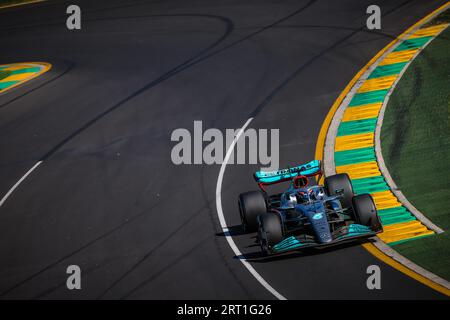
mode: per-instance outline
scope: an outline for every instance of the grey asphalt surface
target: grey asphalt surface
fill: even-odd
[[[12,195],[0,209],[0,298],[81,299],[274,299],[272,295],[256,281],[235,256],[222,234],[215,207],[215,192],[219,165],[172,165],[170,134],[177,128],[193,129],[193,120],[202,120],[204,128],[239,128],[253,115],[252,128],[280,128],[280,166],[293,165],[313,159],[319,129],[331,105],[356,72],[397,35],[446,1],[377,1],[383,13],[381,32],[365,31],[365,10],[373,1],[114,1],[76,1],[82,10],[82,31],[68,31],[65,25],[67,1],[52,1],[0,11],[0,62],[45,61],[53,64],[51,71],[27,84],[0,95],[0,196],[4,195],[21,176],[39,160],[45,160]],[[259,167],[254,165],[229,165],[226,170],[222,193],[224,212],[237,244],[258,272],[277,290],[289,299],[429,299],[443,296],[379,261],[357,243],[334,249],[294,254],[272,259],[260,259],[252,235],[240,233],[236,200],[239,193],[256,188],[250,175]],[[69,291],[66,287],[66,267],[73,263],[82,268],[82,290]],[[372,264],[380,265],[382,272],[382,290],[368,290],[366,268]]]

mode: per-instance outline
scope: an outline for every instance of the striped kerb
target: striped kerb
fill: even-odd
[[[373,103],[354,107],[350,108],[347,108],[344,113],[342,121],[350,121],[367,119],[371,118],[375,118],[377,117],[382,106],[382,102],[376,102],[378,103]]]
[[[385,89],[381,90],[377,90],[366,92],[359,93],[355,94],[350,103],[347,107],[359,106],[367,104],[379,102],[383,102],[385,97],[389,90],[388,89]]]
[[[379,66],[375,68],[369,76],[368,79],[377,78],[392,75],[398,75],[408,62],[397,62],[399,63],[394,63],[386,65]]]
[[[35,76],[47,67],[45,65],[22,63],[16,63],[18,64],[2,65],[0,67],[0,71],[7,72],[7,76],[0,80],[0,92],[13,86],[27,81]]]
[[[337,173],[348,173],[351,179],[355,194],[361,194],[368,193],[372,195],[385,231],[379,235],[382,240],[391,245],[432,235],[434,231],[430,230],[419,221],[402,205],[391,191],[378,167],[374,146],[374,135],[379,113],[387,94],[399,75],[408,63],[433,36],[443,30],[448,25],[444,24],[418,30],[398,45],[394,51],[388,54],[370,74],[366,80],[362,83],[346,109],[336,135],[334,159]]]

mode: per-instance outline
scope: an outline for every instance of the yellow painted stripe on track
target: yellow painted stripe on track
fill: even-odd
[[[0,5],[0,10],[3,9],[15,7],[21,6],[29,4],[43,2],[48,0],[31,0],[29,1],[23,2],[21,3],[5,5]]]
[[[357,92],[359,93],[377,90],[389,89],[397,78],[397,75],[390,75],[392,76],[387,76],[376,78],[366,80],[358,90]]]
[[[36,74],[36,72],[28,72],[30,73],[25,73],[13,75],[11,75],[1,80],[0,81],[1,82],[18,81],[22,81]]]
[[[374,133],[364,133],[362,134],[357,134],[337,137],[335,143],[335,151],[341,151],[361,148],[374,146]]]
[[[392,52],[385,57],[380,63],[379,66],[397,63],[402,62],[406,62],[411,60],[418,50],[419,49],[410,49],[412,50],[407,50]]]
[[[398,39],[404,38],[410,32],[428,20],[432,16],[437,13],[446,9],[450,4],[448,1],[447,3],[438,8],[417,22],[392,41],[372,58],[350,81],[334,102],[323,122],[317,139],[315,154],[315,158],[319,160],[323,160],[324,146],[329,126],[335,113],[348,93],[366,70],[372,65],[390,48],[397,43]],[[362,246],[375,257],[406,275],[427,286],[445,295],[450,296],[450,290],[438,284],[408,268],[392,258],[388,256],[371,243],[365,243]],[[324,176],[318,182],[323,183]]]
[[[429,36],[433,36],[437,34],[447,27],[449,25],[444,23],[445,24],[441,24],[425,28],[421,29],[420,29],[412,34],[412,35],[408,37],[408,39],[412,39],[422,37]]]
[[[377,117],[382,106],[382,102],[378,103],[376,103],[359,106],[355,107],[347,108],[344,113],[342,120],[343,122],[367,119]]]
[[[376,192],[371,194],[377,208],[379,210],[391,208],[401,206],[401,204],[398,200],[389,189],[388,191]]]
[[[397,261],[390,257],[385,254],[372,244],[370,243],[366,243],[362,245],[362,246],[375,257],[408,276],[421,283],[445,295],[450,296],[450,290],[442,286],[419,274],[413,271]]]
[[[353,164],[338,166],[336,166],[336,172],[339,173],[347,173],[350,177],[351,179],[368,178],[366,177],[380,176],[382,172],[380,172],[376,161],[372,161],[370,162],[363,163],[357,164]]]

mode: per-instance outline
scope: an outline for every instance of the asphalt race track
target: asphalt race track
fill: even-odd
[[[205,1],[76,1],[82,10],[82,31],[69,31],[66,27],[66,8],[71,1],[51,1],[0,11],[0,63],[43,61],[54,64],[50,71],[27,84],[0,95],[0,198],[38,161],[44,161],[0,207],[0,298],[125,299],[274,299],[273,295],[261,286],[234,255],[221,231],[215,204],[215,193],[220,165],[174,165],[171,161],[171,132],[179,127],[193,131],[193,120],[202,120],[204,128],[239,128],[252,116],[251,128],[280,128],[280,167],[312,161],[320,127],[334,100],[358,71],[392,39],[446,1],[376,1],[382,10],[382,28],[379,33],[365,30],[366,8],[374,1],[279,1],[273,0]],[[222,190],[222,203],[227,222],[241,251],[263,278],[287,299],[416,299],[445,298],[438,293],[379,261],[357,243],[327,250],[305,252],[269,259],[260,258],[253,235],[240,233],[237,194],[256,188],[251,175],[259,165],[229,165],[226,169]],[[66,289],[66,267],[72,264],[80,265],[82,272],[82,290]],[[382,290],[368,290],[366,268],[374,263],[382,269]]]

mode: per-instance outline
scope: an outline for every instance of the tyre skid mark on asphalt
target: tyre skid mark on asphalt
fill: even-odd
[[[159,15],[145,16],[148,17],[167,17],[172,16],[177,17],[184,16],[182,17],[190,16],[212,18],[216,18],[226,23],[227,27],[223,35],[213,43],[195,56],[182,63],[150,83],[138,90],[133,94],[122,100],[112,107],[103,112],[91,120],[59,143],[44,155],[41,160],[30,169],[7,193],[2,199],[0,204],[0,208],[25,179],[41,164],[57,152],[60,148],[86,129],[90,127],[105,116],[136,96],[168,79],[175,75],[232,47],[257,35],[298,14],[318,0],[311,0],[290,14],[279,19],[274,22],[251,33],[229,44],[224,47],[208,53],[212,49],[220,44],[231,33],[234,28],[232,21],[225,17],[213,15],[191,14]],[[0,296],[7,293],[35,277],[35,276],[51,267],[48,266],[40,271],[39,271],[0,294]],[[285,299],[281,294],[273,293],[278,299]],[[115,18],[108,18],[106,19],[95,19],[98,20],[107,20]],[[262,283],[266,281],[261,278]],[[229,235],[228,227],[226,231]],[[61,259],[65,260],[66,256]]]
[[[230,35],[234,27],[232,21],[224,17],[211,15],[193,15],[197,17],[202,16],[209,18],[214,18],[225,23],[226,29],[222,35],[211,44],[192,57],[183,62],[151,82],[134,93],[116,104],[89,121],[84,125],[59,143],[49,151],[14,184],[3,197],[0,201],[0,209],[10,197],[27,178],[44,162],[57,152],[61,147],[70,141],[83,131],[111,112],[115,110],[136,96],[168,79],[192,66],[200,61],[208,51],[216,47]],[[97,240],[96,238],[95,240],[82,247],[74,252],[59,259],[55,262],[38,271],[4,291],[0,293],[0,297],[12,291],[43,272],[49,269],[56,264],[66,259],[72,255],[82,250]],[[177,16],[192,16],[187,14],[178,14]],[[98,238],[104,238],[102,236]],[[25,94],[18,97],[24,96]]]
[[[146,215],[147,212],[157,209],[165,200],[169,200],[169,196],[166,198],[162,198],[156,203],[148,207],[131,217],[127,219],[120,224],[108,230],[102,234],[92,239],[65,255],[59,258],[15,284],[0,293],[0,297],[2,297],[23,285],[27,282],[41,275],[52,268],[97,243],[107,238],[123,228],[135,222]],[[188,223],[202,212],[206,208],[205,206],[198,209],[197,213],[192,216],[183,223],[183,226]],[[157,246],[161,246],[170,239],[170,236],[160,241]],[[41,293],[36,296],[36,298],[51,292],[52,289],[47,289],[45,293]],[[181,229],[181,227],[174,230],[173,235]],[[59,287],[61,286],[56,286],[54,289]],[[64,283],[61,285],[65,285],[65,281]]]
[[[65,61],[62,61],[65,66],[63,70],[57,71],[55,69],[55,65],[52,66],[52,72],[48,73],[50,74],[54,73],[55,75],[41,84],[21,94],[16,96],[2,104],[0,104],[0,109],[5,107],[23,97],[28,95],[45,86],[59,79],[65,75],[73,69],[75,65],[76,64],[72,62],[67,60],[63,60]],[[58,68],[57,65],[56,68]]]
[[[193,61],[197,61],[201,57],[210,50],[219,45],[232,31],[234,27],[232,22],[228,19],[220,16],[208,15],[193,15],[197,17],[201,16],[218,19],[226,24],[226,29],[224,33],[210,45],[195,55],[170,70],[164,74],[120,101],[113,106],[93,118],[57,144],[51,149],[21,178],[7,192],[0,202],[0,208],[11,195],[28,176],[43,162],[47,160],[59,150],[64,145],[80,134],[82,132],[90,127],[105,116],[118,108],[136,96],[168,79],[191,66]],[[192,16],[187,14],[186,14],[173,15],[176,16]],[[168,17],[169,15],[163,15]]]

